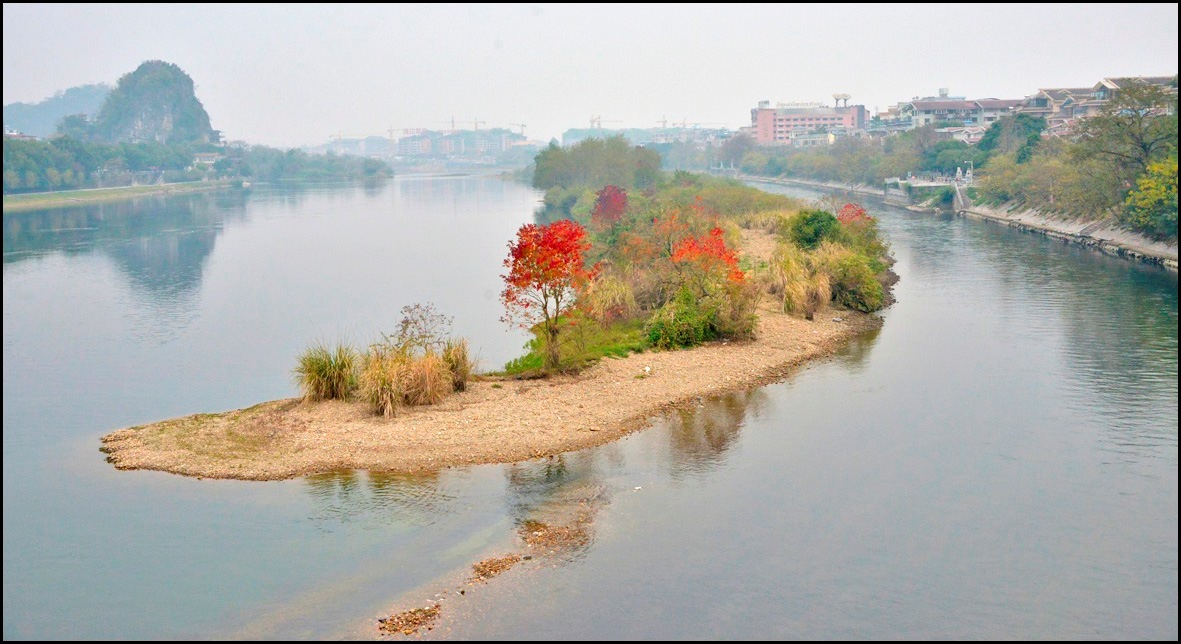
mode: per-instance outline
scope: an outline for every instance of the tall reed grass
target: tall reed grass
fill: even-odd
[[[467,339],[448,339],[444,344],[441,356],[451,376],[453,390],[457,392],[465,391],[468,383],[474,373],[477,361],[471,356]]]
[[[305,400],[314,401],[333,399],[348,399],[357,381],[358,357],[357,351],[341,342],[332,349],[322,343],[316,343],[303,352],[298,358],[297,365],[294,371],[296,379]]]
[[[388,418],[395,416],[402,407],[437,404],[453,392],[465,390],[474,372],[475,362],[470,355],[466,339],[447,339],[441,352],[429,348],[419,353],[403,347],[382,343],[372,345],[364,358],[359,380],[360,396],[370,404],[374,412]]]

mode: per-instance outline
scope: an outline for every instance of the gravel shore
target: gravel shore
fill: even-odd
[[[699,398],[755,387],[784,379],[799,364],[831,354],[854,336],[880,326],[881,318],[852,311],[825,311],[810,322],[778,312],[769,298],[760,309],[757,339],[748,341],[715,342],[688,350],[646,352],[619,359],[606,359],[581,373],[540,380],[480,380],[438,405],[408,408],[390,420],[372,414],[366,403],[333,401],[306,403],[298,399],[271,401],[245,409],[216,414],[199,414],[115,431],[102,437],[102,449],[116,468],[157,470],[198,477],[256,480],[276,480],[341,469],[413,472],[476,464],[513,462],[601,445],[649,426],[654,418],[670,409],[696,405]],[[743,247],[753,256],[770,255],[770,236],[745,231]]]

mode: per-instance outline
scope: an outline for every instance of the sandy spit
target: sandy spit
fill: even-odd
[[[198,477],[261,480],[283,479],[341,469],[412,472],[475,464],[513,462],[601,445],[648,426],[663,411],[696,403],[697,398],[763,385],[783,379],[800,363],[830,354],[853,336],[880,326],[880,318],[849,311],[827,311],[812,323],[766,309],[761,312],[758,339],[744,342],[717,342],[688,350],[638,353],[622,359],[607,359],[578,375],[528,381],[480,381],[438,405],[408,409],[391,420],[373,416],[365,403],[330,401],[306,404],[298,399],[279,400],[220,414],[199,414],[115,431],[102,437],[102,449],[116,468],[157,470]]]
[[[297,399],[275,400],[244,409],[214,414],[198,414],[115,431],[101,437],[101,449],[116,468],[156,470],[197,477],[252,480],[278,480],[343,469],[391,472],[420,472],[465,465],[514,462],[602,445],[649,426],[657,416],[672,409],[697,405],[697,399],[782,381],[800,364],[831,354],[855,336],[881,326],[881,318],[853,311],[827,309],[810,322],[781,313],[767,300],[760,308],[757,338],[749,341],[716,342],[687,350],[637,353],[622,359],[606,359],[579,374],[539,380],[483,380],[470,383],[467,391],[453,395],[439,405],[409,408],[390,420],[372,414],[366,403],[334,401],[307,403]],[[774,245],[769,235],[744,230],[742,245],[749,256],[768,257]]]

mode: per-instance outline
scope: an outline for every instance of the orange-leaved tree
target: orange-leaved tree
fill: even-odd
[[[507,286],[500,297],[506,309],[503,321],[531,329],[540,326],[540,336],[544,344],[546,369],[554,369],[559,366],[558,339],[561,329],[559,318],[573,309],[576,304],[577,296],[593,276],[594,271],[586,269],[584,254],[590,247],[585,229],[574,221],[560,220],[547,225],[525,224],[518,230],[516,240],[509,242],[509,257],[503,262],[509,271],[503,278]]]
[[[677,242],[672,251],[671,259],[686,284],[693,283],[699,295],[707,295],[712,287],[726,280],[740,284],[746,277],[739,267],[737,252],[727,246],[723,232],[720,227],[715,227],[706,234],[698,236],[688,236]]]

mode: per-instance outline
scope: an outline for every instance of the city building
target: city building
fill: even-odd
[[[1027,97],[1014,109],[1015,112],[1045,118],[1047,125],[1047,131],[1052,135],[1065,135],[1073,132],[1073,126],[1078,120],[1097,115],[1107,103],[1131,83],[1139,82],[1162,87],[1174,94],[1177,93],[1176,76],[1164,76],[1162,77],[1132,77],[1104,78],[1092,86],[1075,88],[1055,88],[1039,89],[1037,93]]]
[[[567,146],[573,145],[583,140],[594,138],[610,138],[616,136],[622,136],[634,145],[677,143],[691,143],[700,146],[712,146],[721,145],[734,134],[730,129],[721,127],[704,127],[700,125],[686,122],[683,126],[651,128],[572,128],[565,131],[562,136],[562,145]]]
[[[897,110],[898,120],[907,121],[911,129],[942,122],[953,122],[967,126],[988,126],[1010,112],[1024,101],[1017,99],[1002,99],[988,98],[972,100],[950,96],[948,88],[940,88],[938,97],[917,98],[899,104]]]
[[[761,101],[751,111],[751,132],[759,145],[802,145],[805,140],[812,144],[813,138],[800,136],[812,133],[824,133],[836,130],[852,131],[865,129],[868,120],[867,111],[864,105],[848,105],[848,96],[842,94],[837,96],[837,105],[831,107],[818,103],[780,103],[772,107],[769,101]],[[842,107],[839,103],[842,99],[846,103]]]

